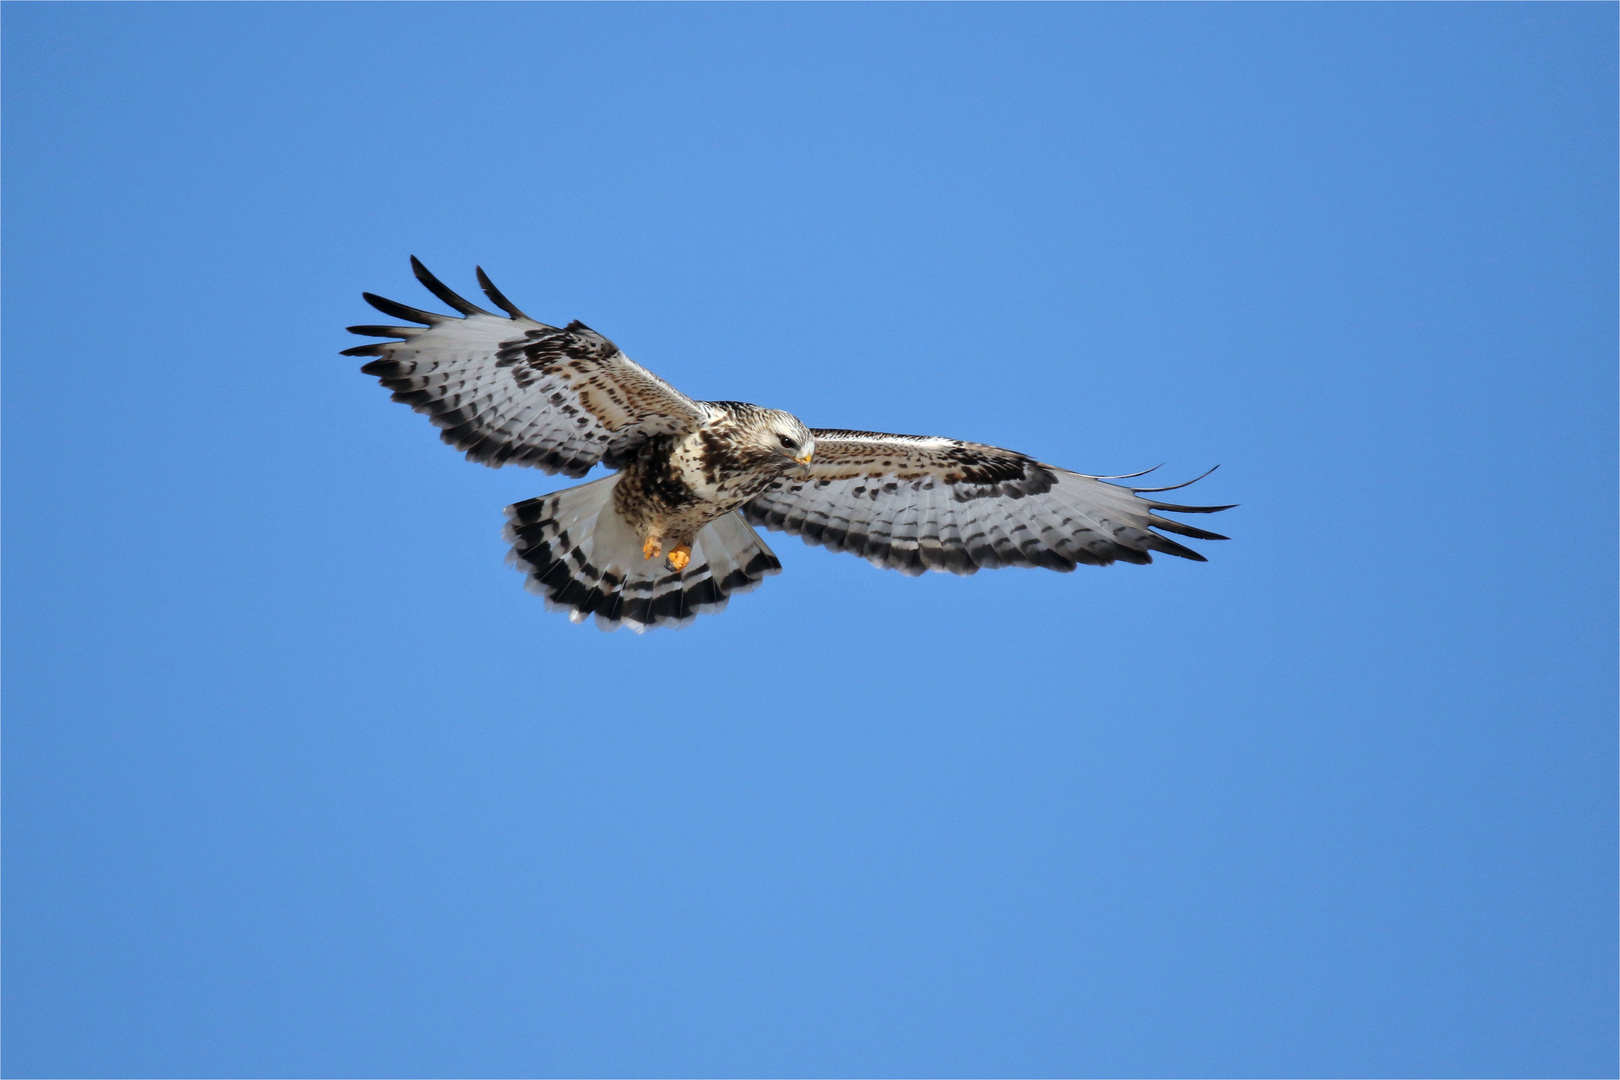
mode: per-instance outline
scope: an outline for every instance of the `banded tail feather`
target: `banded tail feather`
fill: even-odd
[[[620,477],[613,476],[508,506],[505,537],[513,546],[507,560],[526,575],[526,587],[543,598],[548,609],[565,611],[576,624],[591,615],[603,631],[626,626],[638,633],[650,628],[686,625],[702,614],[723,610],[731,595],[752,590],[766,577],[780,572],[782,566],[768,546],[736,512],[725,514],[699,531],[692,544],[691,560],[683,571],[671,571],[662,558],[644,559],[641,541],[613,510],[612,492]]]

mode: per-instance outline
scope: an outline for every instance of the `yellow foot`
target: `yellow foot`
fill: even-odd
[[[643,549],[644,560],[649,560],[659,555],[661,551],[661,540],[657,535],[652,535],[647,537],[644,542]]]
[[[681,571],[688,565],[691,555],[691,548],[689,544],[681,544],[670,551],[667,561],[674,570]]]

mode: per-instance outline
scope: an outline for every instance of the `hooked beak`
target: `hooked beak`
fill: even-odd
[[[813,457],[813,449],[805,452],[803,456],[794,459],[801,465],[809,465]]]

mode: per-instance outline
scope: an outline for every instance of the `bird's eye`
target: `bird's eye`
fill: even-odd
[[[781,446],[790,450],[796,448],[793,440],[786,436],[780,436],[779,439]]]

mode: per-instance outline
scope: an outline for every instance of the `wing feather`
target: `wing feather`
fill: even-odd
[[[450,290],[413,257],[411,267],[423,285],[462,317],[423,311],[366,292],[363,298],[385,314],[423,326],[358,325],[349,329],[360,335],[406,339],[362,345],[344,351],[345,355],[377,357],[361,369],[441,429],[441,438],[474,460],[496,468],[508,462],[579,477],[599,462],[621,465],[650,435],[690,432],[709,414],[709,406],[693,401],[629,358],[609,340],[577,321],[561,329],[526,317],[499,292],[480,269],[477,275],[486,293],[509,317],[492,314]]]
[[[1157,511],[1208,513],[1230,508],[1184,506],[1153,501],[1134,489],[1055,467],[998,447],[941,438],[816,428],[814,464],[774,483],[741,510],[750,523],[802,536],[807,542],[862,556],[877,565],[914,575],[929,569],[964,574],[1002,566],[1038,566],[1066,572],[1081,563],[1104,565],[1117,561],[1148,563],[1155,551],[1203,562],[1205,557],[1154,530],[1162,530],[1197,539],[1218,540],[1226,537],[1161,516]]]
[[[413,271],[417,279],[437,297],[443,302],[465,316],[494,314],[466,300],[441,282],[413,255],[410,260]]]

